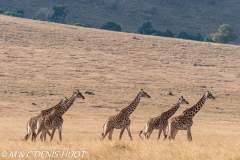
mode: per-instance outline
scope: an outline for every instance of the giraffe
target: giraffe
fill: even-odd
[[[121,140],[122,136],[123,133],[126,128],[131,141],[132,139],[132,138],[130,130],[130,125],[131,121],[130,121],[129,117],[133,112],[136,108],[139,103],[141,98],[144,97],[150,98],[150,97],[147,93],[142,90],[138,93],[138,95],[137,96],[131,104],[125,108],[124,108],[116,115],[108,118],[108,119],[103,126],[103,130],[102,137],[101,136],[100,140],[103,140],[108,133],[109,133],[108,139],[110,140],[112,139],[112,135],[114,128],[119,129],[121,129],[120,133],[119,140]]]
[[[41,116],[37,121],[37,131],[35,135],[34,136],[34,140],[35,140],[38,134],[43,130],[52,130],[51,138],[50,141],[52,141],[55,131],[58,127],[59,133],[59,140],[62,141],[62,137],[61,135],[63,120],[62,116],[72,105],[76,98],[80,98],[85,99],[85,98],[77,89],[77,92],[74,91],[72,96],[71,97],[62,107],[54,108],[51,112],[51,113],[45,116]]]
[[[179,108],[181,104],[189,104],[183,97],[182,95],[177,102],[172,108],[165,112],[161,113],[161,115],[157,117],[151,118],[147,121],[143,130],[139,132],[139,137],[143,139],[141,136],[142,132],[144,134],[145,138],[149,139],[153,130],[156,129],[160,130],[159,131],[158,135],[158,139],[159,139],[162,131],[164,132],[164,139],[168,138],[167,137],[166,130],[168,124],[168,120]]]
[[[193,124],[193,120],[192,120],[194,116],[201,108],[204,104],[207,99],[212,99],[214,100],[215,98],[208,90],[199,101],[199,102],[192,107],[184,111],[182,115],[175,117],[174,117],[170,120],[169,127],[170,132],[169,135],[169,139],[175,139],[176,133],[177,135],[178,130],[187,130],[187,136],[189,141],[193,140],[192,139],[191,131],[191,127]]]
[[[32,141],[33,139],[33,135],[35,134],[35,130],[37,127],[37,119],[42,116],[49,114],[53,109],[54,108],[61,106],[67,101],[67,98],[66,97],[62,100],[56,105],[48,109],[44,110],[41,111],[39,115],[31,118],[27,123],[27,133],[24,139],[27,141],[31,134],[32,134]],[[46,139],[46,134],[47,132],[50,137],[50,133],[46,130],[43,130],[42,134],[41,135],[41,140],[43,140],[42,138]]]

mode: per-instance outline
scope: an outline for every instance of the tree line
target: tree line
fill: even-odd
[[[239,37],[234,33],[234,29],[228,24],[224,24],[220,25],[217,32],[207,35],[204,38],[200,33],[196,35],[194,35],[190,34],[184,31],[181,32],[175,37],[173,33],[169,30],[162,31],[154,29],[150,21],[145,21],[144,20],[138,28],[138,29],[135,33],[148,35],[159,36],[168,37],[172,37],[191,40],[210,42],[223,43],[227,43],[235,40]],[[69,11],[67,8],[67,6],[62,4],[63,5],[57,5],[53,6],[50,8],[40,8],[32,18],[35,20],[49,21],[54,22],[61,23],[65,23],[65,19]],[[122,30],[121,26],[119,24],[110,21],[103,24],[100,28],[101,29],[108,30],[117,31],[121,32]],[[24,17],[24,11],[22,10],[17,10],[17,12],[10,12],[8,11],[4,12],[1,8],[0,10],[0,14],[17,17]],[[74,22],[73,25],[78,26],[87,27],[91,27],[91,26],[87,24],[83,24],[78,22]]]

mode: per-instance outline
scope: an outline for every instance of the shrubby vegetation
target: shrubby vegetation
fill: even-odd
[[[165,30],[167,31],[162,32],[158,30],[155,30],[152,25],[150,21],[144,21],[146,22],[142,22],[142,23],[139,27],[137,33],[149,35],[161,36],[168,37],[174,37],[174,34],[169,30]]]
[[[199,33],[196,35],[188,34],[188,33],[183,31],[178,34],[177,38],[192,40],[209,42],[224,43],[228,43],[228,42],[236,40],[238,38],[236,34],[234,33],[234,29],[228,24],[223,24],[218,28],[218,32],[211,34],[210,34],[205,37],[204,37]],[[139,27],[137,33],[142,34],[159,36],[168,37],[174,37],[174,34],[169,30],[167,30],[163,32],[154,29],[150,21],[144,21]]]
[[[114,22],[108,22],[104,24],[103,25],[101,28],[102,29],[116,31],[121,31],[121,26],[118,24]]]
[[[219,26],[218,31],[215,33],[209,34],[204,37],[199,33],[197,35],[193,35],[188,33],[184,31],[180,32],[176,37],[178,38],[192,40],[209,42],[222,43],[227,43],[235,40],[239,37],[234,33],[234,29],[228,24],[224,24]],[[38,20],[56,22],[60,23],[64,23],[68,12],[67,7],[66,5],[62,4],[60,5],[55,5],[50,8],[40,8],[36,13],[33,18],[33,19]],[[137,33],[141,34],[158,36],[169,37],[175,37],[173,33],[169,30],[162,31],[154,29],[150,21],[145,21],[141,23],[141,24],[138,28]],[[116,31],[121,31],[122,29],[120,25],[112,21],[104,23],[101,27],[101,29]],[[16,11],[18,12],[12,12],[8,11],[4,12],[0,7],[0,14],[17,17],[23,17],[25,11],[21,10]],[[117,0],[112,0],[111,3],[111,7],[116,9],[118,5],[119,1]],[[91,27],[90,25],[77,22],[76,22],[71,25],[86,27]],[[151,14],[155,14],[157,12],[157,8],[154,6],[148,9]],[[215,5],[215,0],[209,0],[209,4]]]
[[[7,11],[3,13],[4,15],[16,17],[23,17],[24,13],[24,11],[22,10],[18,10],[17,12],[13,12]]]
[[[224,24],[220,26],[219,25],[218,31],[219,32],[217,32],[213,34],[212,33],[211,39],[212,37],[213,42],[221,43],[225,43],[225,44],[231,41],[233,41],[237,39],[237,35],[234,33],[234,29],[228,24]]]
[[[72,24],[75,26],[79,26],[84,27],[91,28],[91,26],[87,24],[83,24],[76,22]]]
[[[46,7],[47,8],[40,8],[36,13],[33,18],[33,19],[37,20],[46,21],[50,21],[53,13],[52,13],[51,9]]]
[[[192,35],[185,32],[180,32],[178,36],[178,38],[185,39],[194,40],[199,41],[203,41],[204,39],[200,33],[196,35]]]
[[[33,19],[37,20],[48,21],[62,23],[64,23],[68,12],[67,7],[68,6],[61,4],[63,5],[56,5],[51,7],[53,8],[41,8],[38,10],[33,18]]]

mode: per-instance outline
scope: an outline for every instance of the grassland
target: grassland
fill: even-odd
[[[16,18],[0,16],[0,25],[1,29],[0,38],[0,136],[1,140],[0,147],[1,152],[21,151],[34,153],[38,151],[85,151],[89,152],[81,159],[156,159],[176,160],[196,159],[204,160],[208,159],[231,160],[240,160],[239,148],[240,122],[239,116],[240,74],[239,46],[204,43],[174,39],[105,31],[71,26]],[[216,97],[216,101],[207,101],[201,110],[194,118],[194,124],[192,128],[193,141],[188,143],[185,131],[179,131],[175,141],[156,140],[158,131],[153,132],[150,140],[146,141],[139,138],[138,133],[143,127],[145,122],[151,117],[156,116],[170,108],[181,95],[191,104],[182,106],[175,115],[179,115],[184,110],[195,104],[208,89]],[[26,142],[23,139],[26,134],[26,123],[28,119],[38,114],[41,110],[55,105],[65,96],[70,97],[75,89],[79,89],[82,93],[86,91],[93,91],[95,95],[85,95],[85,100],[77,99],[64,116],[63,133],[63,141],[59,143],[57,132],[52,142],[42,143],[38,137],[36,143]],[[133,139],[131,143],[125,131],[122,141],[118,141],[119,130],[115,130],[113,134],[113,141],[104,140],[103,142],[99,141],[102,131],[102,127],[107,118],[118,113],[118,110],[128,105],[136,96],[140,89],[144,89],[151,97],[151,99],[142,99],[138,107],[131,116],[131,128]],[[35,159],[32,153],[30,158],[26,157],[14,159]],[[170,89],[175,96],[166,95]],[[57,157],[63,159],[75,159],[69,158]],[[57,159],[53,157],[43,159]]]
[[[24,11],[24,17],[31,18],[40,10],[44,8],[51,8],[53,5],[66,4],[69,11],[66,18],[66,23],[71,24],[77,22],[90,25],[95,28],[100,28],[105,23],[111,21],[115,22],[121,25],[123,31],[133,32],[137,31],[142,22],[145,21],[150,20],[154,28],[154,29],[164,31],[167,29],[171,30],[176,36],[182,31],[196,35],[200,33],[204,36],[217,32],[218,27],[224,23],[230,24],[234,28],[237,35],[240,35],[239,25],[240,23],[240,17],[239,12],[240,4],[238,0],[203,0],[199,1],[185,0],[147,0],[149,1],[141,0],[133,0],[129,1],[123,0],[67,0],[69,1],[61,0],[56,1],[52,0],[31,1],[27,0],[18,1],[20,0],[1,0],[1,8],[5,11],[11,11],[15,12],[20,9]],[[240,44],[240,39],[238,39],[234,44]]]

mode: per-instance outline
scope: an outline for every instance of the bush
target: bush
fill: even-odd
[[[114,22],[108,22],[104,24],[103,25],[101,28],[102,29],[116,31],[121,31],[121,26],[118,24]]]
[[[206,35],[208,36],[204,37],[204,41],[207,42],[213,42],[212,37],[212,35]]]
[[[50,21],[52,16],[53,16],[53,11],[52,13],[50,8],[40,8],[36,13],[34,17],[33,18],[33,19],[38,20],[46,21]]]
[[[178,34],[178,38],[185,39],[189,39],[190,38],[188,34],[185,32],[183,31]]]
[[[222,43],[228,43],[228,42],[236,40],[238,38],[236,34],[234,33],[234,29],[228,24],[222,24],[224,25],[220,25],[218,29],[218,32],[213,34],[212,36],[212,40],[215,42]]]
[[[162,36],[167,37],[174,37],[174,35],[170,30],[166,30],[165,33],[164,31]]]
[[[4,15],[16,17],[23,17],[23,15],[19,13],[11,12],[8,11],[4,12]]]
[[[157,33],[156,32],[156,30],[153,30],[153,29],[152,25],[150,21],[144,21],[146,22],[141,22],[143,23],[139,26],[138,31],[138,33],[143,34],[147,34],[148,35]]]
[[[76,22],[72,24],[75,26],[79,26],[84,27],[91,28],[91,26],[87,24],[83,24]]]
[[[62,4],[63,5],[57,5],[52,7],[51,10],[52,14],[51,21],[54,22],[62,22],[66,19],[65,18],[67,15],[68,9],[67,11],[67,6]]]
[[[194,35],[189,34],[185,32],[180,32],[178,36],[178,38],[185,39],[194,40],[199,41],[203,41],[204,39],[201,34],[197,34],[196,36]]]

